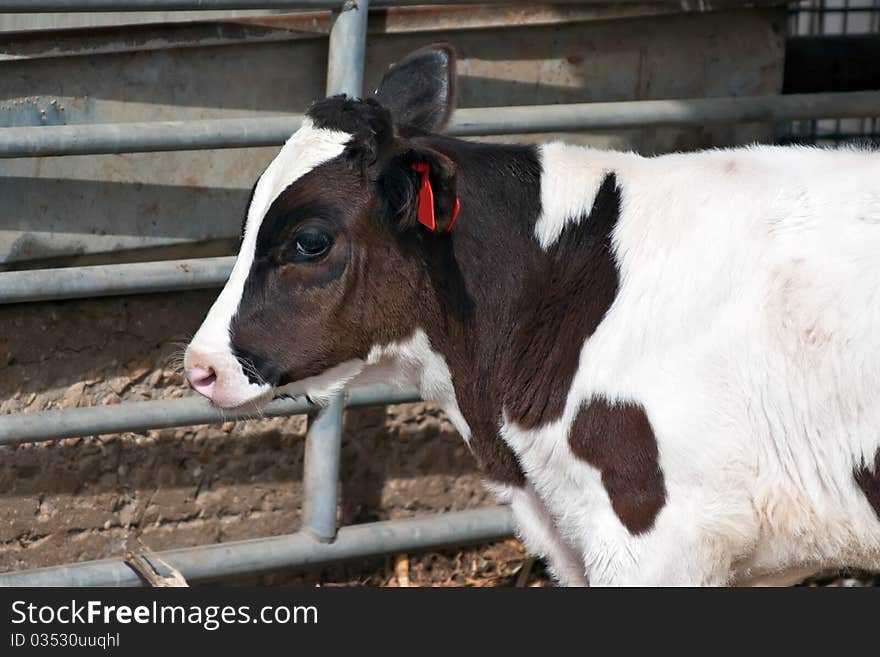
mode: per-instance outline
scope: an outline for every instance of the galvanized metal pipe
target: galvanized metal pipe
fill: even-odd
[[[95,12],[176,11],[274,9],[327,9],[340,6],[344,0],[0,0],[0,13]]]
[[[311,566],[351,559],[367,558],[396,552],[430,550],[448,546],[478,543],[507,538],[513,534],[513,522],[507,507],[491,507],[467,511],[447,513],[427,517],[379,522],[342,527],[334,543],[321,543],[303,531],[290,535],[171,550],[158,553],[160,558],[179,571],[190,582],[195,582],[263,573],[285,568]],[[27,586],[32,587],[55,586],[92,587],[99,586],[141,586],[142,582],[135,572],[117,558],[0,574],[0,586]]]
[[[328,96],[344,93],[352,97],[361,97],[362,94],[369,0],[347,0],[340,11],[333,11],[333,20],[329,36],[327,78],[326,91]]]
[[[302,114],[289,116],[188,121],[139,122],[85,125],[45,126],[14,128],[0,128],[0,157],[8,158],[42,156],[103,154],[234,148],[260,146],[281,146],[302,124]]]
[[[670,100],[661,100],[459,109],[454,113],[448,132],[457,136],[492,135],[667,126],[681,126],[744,122],[776,122],[822,118],[856,118],[880,115],[880,91]],[[198,121],[0,128],[0,157],[23,157],[246,147],[282,144],[302,123],[300,114],[282,117],[223,119]]]
[[[336,395],[317,417],[312,419],[306,439],[303,484],[304,488],[303,529],[320,541],[331,542],[336,536],[337,504],[342,435],[343,400],[341,395]],[[355,97],[361,96],[362,92],[369,0],[347,0],[342,8],[334,11],[329,37],[326,92],[328,96],[342,93]]]
[[[109,296],[212,288],[222,286],[228,278],[236,257],[214,257],[209,258],[110,265],[0,272],[0,304],[80,298],[96,296]]]
[[[0,13],[91,12],[177,11],[220,10],[293,9],[309,9],[314,10],[339,8],[346,0],[0,0]],[[376,0],[373,4],[379,7],[427,5],[451,5],[474,4],[476,0]],[[479,4],[529,4],[535,0],[480,0]],[[554,0],[555,4],[593,2],[602,3],[608,0]],[[615,0],[619,2],[637,3],[644,0]]]
[[[304,500],[302,525],[304,529],[312,533],[316,539],[326,542],[334,540],[336,534],[337,504],[342,435],[343,407],[343,395],[335,395],[328,405],[311,421],[306,439],[303,476]]]
[[[724,123],[777,122],[817,118],[854,118],[877,115],[880,110],[880,91],[864,92],[710,98],[532,106],[521,106],[486,109],[463,109],[455,112],[449,132],[458,136],[582,130],[598,130],[642,127],[704,125]]]
[[[0,416],[0,446],[83,436],[145,431],[145,430],[216,423],[235,420],[292,415],[316,412],[317,407],[301,399],[276,399],[258,413],[239,413],[221,412],[203,398],[194,396],[177,399],[122,403],[117,405],[41,411]],[[419,400],[419,393],[413,389],[402,389],[380,385],[352,389],[346,396],[346,407],[355,407],[414,402]]]

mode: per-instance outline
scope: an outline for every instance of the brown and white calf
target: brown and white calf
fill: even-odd
[[[513,509],[520,533],[531,550],[545,557],[562,584],[725,584],[775,576],[798,576],[829,565],[880,568],[880,158],[876,152],[763,147],[650,157],[550,143],[542,146],[475,143],[441,136],[454,104],[454,54],[448,47],[436,46],[412,54],[388,72],[374,96],[363,100],[335,97],[318,102],[254,186],[235,270],[186,352],[185,366],[192,385],[221,408],[256,406],[281,393],[323,399],[353,382],[392,381],[416,384],[425,398],[444,408],[481,465],[491,489]]]

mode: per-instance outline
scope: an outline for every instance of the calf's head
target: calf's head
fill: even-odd
[[[223,408],[258,406],[280,393],[325,398],[380,361],[383,347],[408,336],[413,330],[417,305],[418,253],[430,230],[418,222],[425,219],[424,186],[431,185],[435,225],[430,239],[441,239],[457,213],[455,163],[424,144],[424,135],[444,129],[454,105],[454,54],[449,46],[430,46],[409,55],[387,72],[373,97],[363,100],[335,96],[312,105],[301,127],[288,141],[256,183],[244,222],[240,251],[229,280],[186,350],[184,367],[191,386]]]

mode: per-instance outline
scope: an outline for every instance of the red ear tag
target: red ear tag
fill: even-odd
[[[436,230],[436,224],[434,212],[434,206],[433,191],[430,182],[429,174],[430,170],[429,164],[425,162],[412,163],[412,169],[422,174],[419,187],[417,217],[418,221],[430,230]],[[451,231],[458,215],[460,208],[459,199],[456,197],[451,219],[446,230],[447,232]]]
[[[459,199],[456,197],[452,215],[450,222],[447,228],[447,232],[451,232],[454,225],[460,209]]]
[[[412,163],[413,170],[422,173],[419,188],[418,199],[417,218],[420,223],[430,230],[435,230],[436,226],[434,211],[433,191],[430,184],[429,173],[429,166],[427,162]]]

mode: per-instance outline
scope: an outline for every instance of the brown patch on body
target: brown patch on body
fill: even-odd
[[[529,265],[515,316],[519,326],[513,337],[505,365],[507,383],[504,405],[510,419],[525,428],[535,428],[559,418],[563,414],[568,392],[579,365],[579,356],[585,341],[595,332],[617,295],[619,283],[617,266],[612,252],[611,235],[619,214],[620,194],[614,173],[607,175],[597,193],[589,215],[567,225],[556,242]]]
[[[853,473],[856,483],[862,491],[880,520],[880,448],[878,448],[875,454],[873,466],[873,470],[863,461],[860,467],[854,469]]]
[[[503,371],[508,360],[512,334],[521,324],[514,311],[518,292],[523,288],[524,264],[541,253],[533,236],[534,223],[540,213],[540,162],[535,148],[468,143],[440,138],[431,140],[431,147],[450,157],[457,165],[461,212],[453,233],[443,237],[427,236],[425,258],[429,290],[421,298],[420,324],[428,334],[432,345],[443,354],[450,369],[459,407],[471,431],[469,443],[481,469],[491,481],[521,487],[525,478],[516,456],[501,438],[499,431],[507,381]]]
[[[525,479],[515,455],[498,435],[503,411],[509,420],[529,429],[557,420],[562,415],[567,395],[577,369],[583,344],[595,330],[618,293],[618,273],[611,246],[611,233],[619,216],[620,194],[613,172],[605,176],[588,215],[572,218],[550,249],[542,250],[534,235],[534,225],[541,213],[540,196],[541,164],[533,148],[473,146],[445,140],[431,144],[457,163],[462,214],[450,238],[429,240],[427,266],[438,307],[423,311],[424,327],[433,345],[443,354],[449,365],[459,407],[471,430],[471,447],[482,469],[492,481],[520,486]]]
[[[569,443],[574,455],[601,471],[602,481],[615,512],[626,528],[633,534],[645,532],[653,526],[656,516],[664,505],[666,493],[663,474],[659,466],[657,442],[649,420],[642,405],[631,402],[620,402],[612,404],[601,398],[595,398],[581,408],[570,430]]]

